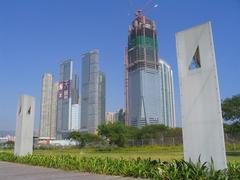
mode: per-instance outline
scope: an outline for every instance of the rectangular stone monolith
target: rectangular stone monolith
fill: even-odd
[[[210,164],[212,158],[216,169],[226,169],[226,156],[224,138],[222,114],[217,72],[211,26],[210,22],[176,33],[176,43],[177,49],[178,67],[180,84],[181,114],[183,133],[184,155],[184,159],[188,161],[191,159],[193,162],[197,162],[199,157],[201,158],[201,162],[207,162]]]
[[[34,125],[35,109],[35,98],[31,96],[25,95],[21,95],[23,96],[20,96],[17,108],[16,119],[16,130],[15,134],[16,138],[15,141],[14,154],[18,156],[23,156],[29,154],[31,154],[33,150],[33,129]]]

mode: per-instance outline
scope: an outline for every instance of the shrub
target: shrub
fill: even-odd
[[[223,170],[215,171],[212,165],[209,169],[209,167],[205,164],[207,163],[201,164],[200,161],[196,164],[182,160],[176,160],[172,162],[164,162],[148,159],[134,159],[130,160],[118,159],[103,158],[95,157],[81,157],[69,155],[52,155],[48,156],[38,155],[29,155],[21,157],[14,156],[13,153],[5,152],[0,152],[0,160],[5,161],[15,162],[27,164],[47,167],[52,168],[57,168],[67,170],[71,170],[84,171],[102,174],[115,175],[134,177],[148,178],[155,179],[165,179],[163,180],[172,179],[227,179],[240,179],[240,163],[228,164],[228,170]]]

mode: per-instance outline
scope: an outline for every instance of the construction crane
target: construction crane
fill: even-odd
[[[128,0],[129,8],[128,16],[129,16],[138,9],[142,11],[140,12],[142,12],[147,15],[147,14],[151,13],[154,9],[159,7],[159,4],[154,2],[154,0],[148,0],[145,4],[140,7],[136,7],[138,8],[134,7],[137,6],[134,4],[136,4],[134,0]]]

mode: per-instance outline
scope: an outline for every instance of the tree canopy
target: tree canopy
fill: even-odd
[[[229,121],[234,121],[232,122],[240,121],[240,94],[238,95],[233,96],[230,98],[226,98],[222,103],[222,112],[224,120]]]
[[[126,135],[127,131],[124,125],[123,124],[118,122],[119,123],[113,123],[103,124],[98,127],[98,134],[102,136],[105,136],[109,142],[109,144],[114,145],[114,144],[120,147],[123,147],[126,143],[127,139]]]
[[[127,144],[127,140],[132,139],[138,140],[149,139],[157,139],[163,137],[161,136],[174,137],[178,137],[182,136],[182,133],[181,128],[169,128],[164,125],[148,125],[141,128],[126,126],[119,122],[115,122],[117,123],[113,123],[103,124],[98,127],[98,134],[106,138],[104,139],[108,140],[109,144],[114,145],[121,147],[125,146]]]
[[[87,144],[92,143],[96,143],[101,141],[101,138],[98,136],[94,134],[86,133],[81,133],[77,131],[72,131],[69,135],[69,137],[67,138],[77,141],[80,147],[84,147]]]

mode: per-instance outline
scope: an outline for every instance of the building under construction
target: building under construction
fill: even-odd
[[[147,124],[158,124],[160,119],[160,95],[159,91],[160,89],[159,84],[160,80],[158,70],[158,63],[157,40],[156,29],[154,21],[148,19],[142,15],[141,11],[136,11],[136,17],[129,28],[128,37],[128,47],[126,53],[125,63],[126,71],[126,82],[125,86],[126,98],[126,105],[127,123],[131,126],[141,127]]]
[[[157,35],[155,22],[142,15],[142,11],[137,11],[136,16],[129,28],[128,35],[128,46],[125,52],[125,85],[126,119],[126,124],[131,126],[140,127],[150,124],[164,124],[161,113],[161,88],[160,84],[161,78],[159,71],[158,51],[157,42]]]

